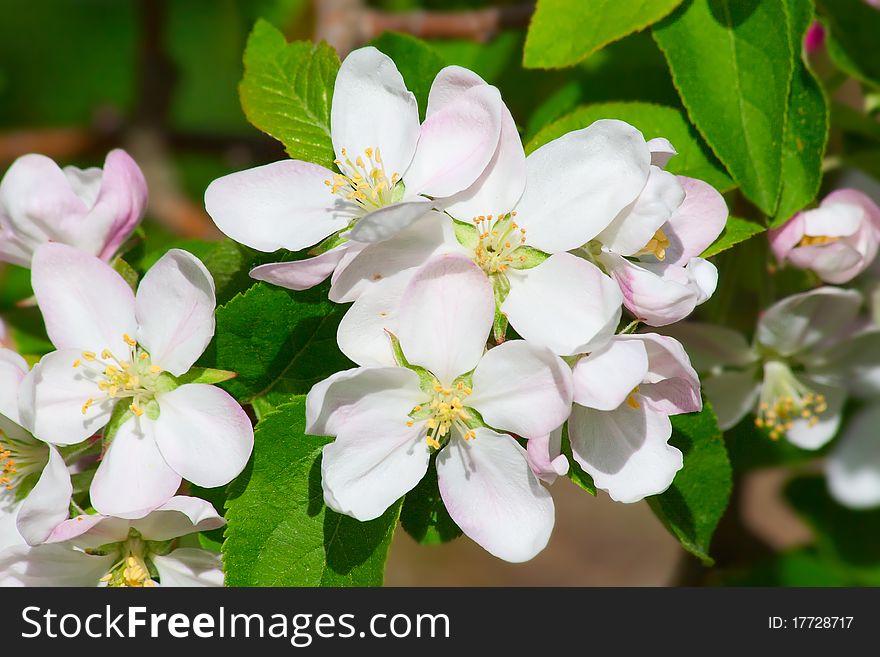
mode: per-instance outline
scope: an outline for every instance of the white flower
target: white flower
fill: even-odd
[[[223,586],[223,575],[219,555],[205,550],[190,548],[171,549],[170,541],[180,536],[223,527],[224,521],[207,501],[197,498],[176,496],[139,521],[98,515],[78,515],[59,524],[48,538],[46,544],[33,547],[16,546],[0,550],[0,586],[79,586],[148,587],[157,585],[156,575],[161,586]]]
[[[880,431],[880,405],[874,403],[857,412],[849,421],[825,462],[825,470],[830,494],[842,505],[856,509],[866,509],[880,506]]]
[[[683,342],[697,370],[702,373],[703,391],[711,402],[722,430],[730,429],[751,411],[756,413],[755,425],[768,431],[772,440],[786,436],[790,442],[804,449],[818,449],[831,440],[839,428],[841,410],[848,391],[860,394],[875,387],[880,357],[880,331],[852,332],[862,299],[858,292],[829,287],[823,287],[786,298],[770,307],[759,320],[752,348],[737,332],[718,326],[687,322],[670,328],[669,333]]]
[[[332,101],[330,130],[339,174],[316,164],[294,160],[278,162],[225,176],[211,183],[205,194],[206,209],[220,229],[232,239],[262,251],[301,250],[341,232],[340,244],[314,258],[298,262],[266,265],[253,274],[261,280],[273,277],[292,289],[305,289],[324,279],[365,242],[384,241],[432,209],[435,200],[449,197],[468,187],[483,172],[498,143],[502,102],[496,88],[487,86],[478,87],[448,103],[429,103],[424,123],[420,127],[417,105],[392,60],[374,48],[368,47],[354,51],[344,60],[337,76]]]
[[[45,244],[36,251],[33,262],[33,288],[51,340],[58,350],[43,357],[27,377],[21,392],[22,421],[37,437],[55,445],[71,445],[101,430],[116,412],[117,426],[90,488],[92,505],[103,514],[138,518],[168,500],[177,491],[182,477],[204,487],[226,484],[244,468],[253,447],[253,427],[243,410],[224,390],[197,382],[178,386],[173,377],[185,374],[206,348],[214,332],[214,287],[212,278],[200,261],[186,251],[170,250],[145,274],[135,295],[120,275],[100,260],[63,244]]]
[[[527,438],[546,435],[567,418],[571,400],[570,371],[563,361],[549,351],[520,340],[510,341],[483,354],[493,319],[492,287],[483,272],[470,259],[448,256],[431,261],[416,274],[403,293],[396,330],[401,354],[420,374],[407,367],[363,367],[338,373],[315,386],[307,397],[307,429],[311,434],[336,436],[336,440],[323,449],[322,474],[325,501],[332,509],[365,521],[376,517],[417,484],[428,468],[432,451],[439,451],[436,462],[441,496],[450,514],[465,533],[490,552],[511,562],[530,559],[546,545],[553,525],[553,501],[530,469],[525,451],[512,436],[489,426]]]
[[[140,169],[127,153],[117,149],[107,155],[103,168],[80,169],[70,166],[62,169],[48,157],[36,154],[24,155],[15,161],[0,182],[0,259],[29,268],[33,253],[39,245],[50,241],[68,244],[108,261],[136,227],[143,216],[147,199],[147,186]]]

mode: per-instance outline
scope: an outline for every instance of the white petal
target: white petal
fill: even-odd
[[[82,367],[74,368],[72,363],[81,358],[82,352],[70,348],[46,354],[23,380],[20,391],[22,422],[36,436],[42,440],[58,445],[71,445],[79,443],[101,429],[109,420],[116,400],[108,399],[92,403],[83,414],[84,404],[90,399],[98,399],[104,395],[98,388],[93,378]]]
[[[651,153],[651,164],[660,168],[664,168],[670,159],[674,156],[678,154],[672,144],[667,139],[660,137],[647,140],[647,145]]]
[[[430,458],[430,449],[425,440],[423,426],[406,426],[410,420],[406,413],[390,412],[388,408],[377,407],[366,409],[358,415],[357,422],[345,423],[335,441],[324,447],[321,468],[325,503],[332,509],[362,521],[376,518],[420,481],[427,470]]]
[[[161,412],[154,424],[155,439],[162,456],[170,467],[184,478],[200,486],[211,488],[227,484],[243,470],[253,449],[253,428],[247,414],[229,394],[218,387],[202,384],[186,384],[156,398]]]
[[[717,417],[720,429],[724,431],[734,427],[744,417],[755,408],[760,390],[760,385],[754,368],[746,371],[730,371],[703,378],[702,383],[703,392],[712,405],[713,410]]]
[[[32,283],[37,301],[44,318],[48,335],[58,349],[74,348],[99,353],[106,348],[118,354],[128,354],[128,347],[123,340],[124,333],[134,337],[136,331],[134,294],[123,278],[104,262],[95,257],[64,244],[48,243],[36,250],[32,263]]]
[[[684,413],[699,412],[702,408],[702,401],[700,393],[700,380],[681,344],[672,337],[649,333],[621,337],[624,341],[639,342],[645,346],[648,356],[648,371],[639,393],[647,399],[653,408],[668,415]]]
[[[28,545],[18,531],[16,523],[19,508],[21,503],[16,501],[14,497],[13,491],[6,491],[0,494],[0,556],[8,547]]]
[[[130,418],[120,426],[102,460],[91,484],[90,493],[92,504],[99,513],[122,518],[140,518],[169,500],[176,493],[182,478],[165,461],[156,444],[154,422],[145,415],[138,418]]]
[[[223,526],[226,522],[216,511],[211,503],[199,498],[183,496],[176,496],[143,518],[132,522],[131,526],[138,530],[146,540],[163,541],[197,532],[213,530]]]
[[[396,365],[389,333],[397,334],[398,310],[401,296],[409,281],[404,277],[396,277],[371,286],[358,298],[345,315],[338,326],[337,339],[339,349],[350,359],[359,365],[366,367],[379,367]]]
[[[508,271],[511,289],[501,308],[515,330],[525,339],[546,346],[560,355],[571,355],[587,352],[602,344],[614,334],[620,319],[622,298],[617,285],[593,264],[569,253],[557,253],[533,269]]]
[[[671,484],[675,475],[683,466],[683,457],[680,451],[667,443],[672,434],[671,423],[666,415],[652,410],[642,402],[637,409],[625,404],[614,411],[606,412],[575,406],[569,424],[569,431],[573,457],[592,478],[597,488],[607,491],[614,501],[633,503],[666,490]]]
[[[130,521],[119,518],[113,518],[101,515],[92,515],[86,514],[73,517],[65,520],[55,527],[48,538],[46,543],[61,543],[66,542],[81,549],[94,549],[101,546],[126,540],[129,535]]]
[[[224,576],[222,570],[222,561],[219,554],[205,550],[194,548],[180,548],[164,556],[155,555],[151,559],[159,574],[160,583],[161,587],[222,587],[224,583]]]
[[[28,372],[29,368],[24,358],[12,350],[0,347],[0,414],[15,423],[20,424],[18,391],[22,381]]]
[[[201,261],[188,252],[172,248],[154,264],[141,280],[136,297],[136,313],[138,324],[137,340],[149,351],[152,363],[176,376],[186,373],[204,351],[214,334],[215,291],[213,278]]]
[[[825,468],[829,490],[834,499],[845,506],[856,509],[865,509],[880,506],[880,438],[876,429],[880,424],[880,406],[874,405],[862,410],[852,418],[828,457]]]
[[[389,415],[406,415],[418,404],[426,400],[426,395],[421,391],[419,376],[410,370],[399,366],[379,368],[356,368],[339,372],[313,386],[306,398],[306,430],[310,435],[336,436],[350,420],[360,424],[360,415],[372,409],[384,408]]]
[[[586,128],[568,133],[531,153],[527,159],[527,186],[519,205],[517,222],[526,228],[529,244],[550,253],[565,251],[582,246],[598,235],[626,207],[635,200],[646,184],[650,163],[650,154],[642,134],[632,126],[618,120],[600,120]]]
[[[818,423],[811,426],[808,420],[801,418],[794,419],[793,427],[786,432],[787,439],[793,444],[803,449],[814,450],[821,448],[831,440],[837,433],[840,426],[842,409],[846,396],[845,390],[836,386],[827,385],[807,376],[803,375],[798,377],[801,382],[818,394],[824,395],[827,406],[827,411],[818,416]]]
[[[535,438],[530,438],[527,442],[527,458],[530,466],[535,475],[545,483],[552,484],[560,476],[565,476],[569,470],[569,463],[567,458],[561,451],[562,426],[547,435]]]
[[[419,117],[415,97],[407,89],[402,77],[391,59],[373,47],[364,47],[351,52],[344,60],[336,78],[331,110],[331,132],[335,153],[341,158],[343,148],[352,160],[369,148],[379,148],[388,177],[395,173],[403,174],[409,165],[419,139]]]
[[[707,260],[697,257],[692,257],[684,268],[692,278],[698,291],[697,305],[701,304],[708,300],[714,293],[717,287],[718,279],[718,271],[714,264]]]
[[[44,545],[36,547],[14,547],[0,552],[0,587],[93,587],[98,585],[100,579],[110,568],[116,559],[116,555],[88,555],[67,545]]]
[[[376,210],[360,218],[349,234],[350,239],[365,243],[374,243],[388,240],[417,221],[428,213],[433,207],[430,200],[418,198],[411,198]]]
[[[614,252],[624,256],[634,255],[645,247],[655,234],[670,218],[685,198],[685,193],[676,176],[651,165],[645,187],[634,201],[622,211],[613,220],[597,237],[605,247]]]
[[[213,181],[205,191],[205,208],[221,232],[234,240],[261,251],[270,252],[283,248],[296,251],[312,246],[328,236],[348,226],[353,214],[338,197],[332,194],[325,181],[332,179],[333,173],[320,165],[294,160],[285,160],[226,175]]]
[[[339,246],[315,257],[296,261],[273,263],[257,266],[249,272],[250,277],[256,280],[264,281],[288,289],[299,291],[311,288],[321,283],[333,273],[349,247],[349,243],[345,242]]]
[[[495,303],[491,284],[482,270],[470,260],[459,256],[445,256],[433,259],[416,273],[402,296],[398,319],[399,339],[405,356],[410,363],[425,367],[445,385],[449,385],[456,377],[473,369],[481,356],[493,322]]]
[[[525,451],[512,437],[483,428],[478,428],[474,439],[466,441],[456,436],[441,452],[436,460],[440,493],[449,514],[464,533],[493,555],[510,562],[523,562],[535,557],[547,544],[554,525],[554,505],[549,493],[539,482],[529,466]]]
[[[473,394],[464,400],[464,404],[477,410],[489,425],[527,437],[538,437],[548,434],[564,422],[570,411],[572,395],[571,371],[564,361],[548,350],[521,340],[510,340],[488,351],[479,362],[473,374]]]
[[[31,545],[41,544],[47,539],[57,525],[67,519],[69,515],[72,486],[69,473],[64,460],[56,449],[50,445],[48,455],[48,462],[37,483],[25,499],[18,514],[17,527],[20,534]]]
[[[470,187],[484,171],[495,153],[500,137],[504,104],[497,89],[489,85],[472,87],[438,110],[430,114],[422,125],[418,146],[412,163],[404,176],[407,194],[423,194],[436,198],[450,197]]]
[[[623,340],[618,338],[612,340],[605,346],[578,360],[573,368],[574,400],[579,405],[600,410],[612,410],[623,404],[636,386],[643,382],[648,371],[648,354],[644,344],[636,340]]]
[[[862,301],[861,295],[857,291],[830,287],[823,287],[811,291],[790,296],[770,307],[763,315],[759,321],[756,334],[757,341],[784,356],[788,356],[815,346],[824,340],[842,330],[855,319]]]
[[[683,344],[694,367],[701,372],[705,372],[718,365],[744,367],[754,362],[757,356],[740,333],[731,329],[721,326],[696,322],[684,322],[663,328],[663,333],[677,339]]]

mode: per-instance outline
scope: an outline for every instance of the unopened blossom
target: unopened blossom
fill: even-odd
[[[98,515],[78,515],[59,524],[43,545],[31,547],[17,546],[0,550],[0,586],[98,586],[121,587],[185,586],[223,586],[220,555],[203,549],[173,547],[174,538],[222,527],[225,522],[208,502],[198,498],[176,496],[143,518],[134,520]]]
[[[225,485],[241,472],[253,448],[253,430],[247,415],[228,393],[214,386],[197,383],[178,384],[175,378],[186,373],[205,349],[214,333],[214,282],[202,263],[189,253],[172,248],[142,278],[136,295],[122,277],[103,261],[65,245],[47,244],[35,251],[32,284],[50,338],[58,350],[43,357],[27,377],[21,393],[22,421],[37,437],[55,445],[71,445],[102,431],[113,416],[115,427],[90,488],[92,505],[102,514],[137,518],[168,500],[177,491],[182,477],[204,487]]]
[[[103,168],[80,169],[72,166],[61,168],[50,158],[37,154],[24,155],[13,163],[0,181],[0,259],[28,268],[37,246],[51,241],[68,244],[108,262],[142,219],[147,201],[147,186],[140,168],[126,152],[118,149],[107,154]]]
[[[858,292],[831,287],[824,287],[786,298],[767,309],[759,320],[752,347],[741,335],[730,329],[709,324],[685,323],[670,328],[669,333],[683,342],[702,380],[704,393],[712,404],[722,430],[730,429],[751,411],[755,414],[755,425],[775,440],[785,436],[790,442],[804,449],[818,449],[832,439],[839,427],[842,407],[848,393],[861,394],[872,385],[872,375],[880,364],[880,330],[854,331],[855,321],[863,300]]]
[[[415,275],[403,293],[395,338],[399,340],[398,366],[357,368],[335,374],[312,388],[307,398],[307,432],[337,438],[323,449],[322,480],[325,501],[330,508],[363,521],[376,518],[423,478],[435,451],[440,494],[448,511],[462,531],[494,555],[512,562],[528,560],[546,546],[555,520],[552,499],[530,468],[525,450],[511,434],[527,438],[547,435],[567,418],[571,401],[571,374],[565,363],[547,349],[514,339],[484,353],[495,312],[492,288],[483,271],[468,258],[449,256],[433,259]]]
[[[352,51],[343,62],[336,78],[331,108],[330,127],[337,171],[304,161],[286,160],[225,176],[211,183],[205,194],[206,209],[221,230],[235,240],[261,251],[302,250],[325,240],[316,257],[295,262],[266,265],[254,271],[253,276],[295,289],[309,288],[327,277],[364,244],[387,239],[425,214],[440,199],[450,197],[469,187],[485,169],[498,144],[502,102],[496,88],[484,85],[443,104],[429,103],[424,123],[420,124],[416,99],[407,89],[393,61],[371,46]]]
[[[770,244],[779,262],[788,262],[799,268],[811,270],[825,282],[837,284],[846,283],[865,270],[875,260],[880,242],[880,208],[863,192],[853,189],[840,189],[829,194],[817,208],[800,212],[781,227],[769,232]]]
[[[829,490],[833,498],[843,505],[855,509],[863,509],[880,507],[880,431],[880,405],[873,403],[860,410],[851,418],[826,459],[825,470]]]

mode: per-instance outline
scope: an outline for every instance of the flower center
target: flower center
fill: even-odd
[[[149,353],[141,349],[135,340],[125,333],[122,338],[129,348],[128,355],[119,357],[108,349],[104,349],[99,356],[93,352],[86,351],[82,353],[82,358],[74,361],[72,366],[83,370],[85,374],[95,382],[98,389],[105,394],[101,396],[87,399],[81,408],[84,415],[94,403],[110,399],[132,399],[129,409],[138,417],[144,413],[144,404],[154,398],[156,384],[162,372],[160,367],[152,364]]]
[[[342,158],[334,161],[341,173],[334,174],[332,178],[324,181],[332,193],[355,205],[362,213],[368,213],[393,203],[393,191],[400,179],[400,174],[396,172],[389,177],[385,170],[379,147],[367,149],[352,162],[345,148],[341,149]]]
[[[120,552],[122,556],[99,581],[106,583],[108,587],[154,587],[158,584],[152,578],[145,559],[146,547],[144,542],[141,538],[133,536],[120,545]]]
[[[40,472],[48,461],[48,447],[39,441],[29,438],[12,438],[0,428],[0,490],[12,491],[24,478],[35,472]]]
[[[441,443],[449,434],[452,428],[456,427],[466,441],[475,438],[475,432],[465,424],[472,418],[464,406],[463,400],[471,394],[472,390],[460,381],[451,388],[443,387],[438,381],[434,383],[434,394],[430,402],[424,405],[417,405],[413,410],[411,415],[414,419],[407,422],[407,426],[412,427],[416,421],[423,421],[427,430],[426,443],[434,449],[440,449]]]
[[[829,244],[840,240],[840,237],[826,236],[821,235],[817,236],[813,236],[805,235],[800,241],[797,246],[799,247],[806,246],[813,246]]]
[[[647,255],[653,255],[657,260],[661,261],[665,260],[666,251],[670,245],[670,241],[662,229],[658,229],[649,242],[639,252],[635,254],[636,256]]]
[[[811,427],[818,423],[821,415],[828,409],[825,396],[815,393],[797,379],[786,365],[777,361],[768,361],[764,367],[765,375],[760,397],[758,411],[755,421],[756,428],[767,428],[771,440],[777,440],[787,431],[793,428],[794,420],[805,419]]]
[[[474,261],[489,275],[504,273],[517,257],[513,252],[526,242],[526,230],[518,226],[514,219],[516,212],[505,214],[499,214],[494,220],[492,215],[481,215],[472,219],[478,231],[478,242],[474,250]],[[526,261],[525,256],[519,256],[520,261]]]

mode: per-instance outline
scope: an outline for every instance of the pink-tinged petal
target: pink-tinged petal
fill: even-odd
[[[408,283],[405,277],[396,277],[372,286],[352,305],[339,324],[337,332],[337,341],[339,348],[346,356],[357,364],[364,367],[390,367],[396,365],[389,332],[396,335],[400,299]]]
[[[667,416],[650,408],[647,404],[641,403],[637,409],[625,404],[612,412],[599,411],[575,406],[568,426],[573,457],[592,478],[597,488],[607,491],[614,501],[629,503],[637,502],[648,496],[662,493],[670,486],[676,474],[683,466],[683,455],[678,449],[668,444],[672,431],[671,424]]]
[[[92,375],[81,367],[73,367],[74,362],[81,359],[81,351],[68,349],[50,353],[42,358],[24,379],[20,389],[20,409],[22,422],[35,436],[47,442],[58,445],[74,445],[95,434],[109,421],[115,402],[109,399],[96,401],[83,409],[88,399],[99,399],[105,394],[98,389]]]
[[[529,439],[527,443],[527,459],[530,467],[536,476],[542,481],[552,485],[559,476],[565,476],[569,470],[569,463],[567,458],[561,451],[562,427],[560,427],[548,435]]]
[[[548,542],[554,525],[554,505],[551,497],[530,468],[525,450],[511,437],[485,428],[478,428],[474,439],[466,441],[456,436],[438,455],[437,466],[439,489],[444,503],[451,517],[466,535],[492,554],[504,560],[517,563],[527,561],[544,549]]]
[[[664,328],[663,332],[682,343],[694,368],[700,372],[706,372],[719,365],[738,367],[744,367],[756,361],[758,357],[750,347],[743,335],[731,329],[717,325],[695,322],[685,322]]]
[[[730,371],[702,378],[702,390],[711,405],[719,424],[719,428],[723,431],[733,428],[750,412],[756,407],[761,387],[756,370],[752,368],[746,371]]]
[[[48,461],[37,483],[25,499],[20,509],[17,520],[17,528],[22,537],[31,545],[37,545],[46,541],[55,527],[68,518],[71,496],[73,491],[69,472],[62,456],[53,446],[48,447]]]
[[[218,387],[202,384],[186,384],[157,397],[161,413],[154,423],[155,439],[163,458],[171,468],[184,478],[202,487],[211,488],[227,484],[243,470],[252,452],[254,439],[253,428],[247,414],[229,394]]]
[[[431,211],[433,205],[430,200],[419,198],[409,198],[403,201],[378,209],[360,218],[350,232],[349,237],[353,240],[364,243],[374,243],[388,240],[414,223]]]
[[[522,340],[511,340],[491,349],[483,356],[473,373],[472,384],[473,394],[463,400],[464,404],[477,410],[487,424],[526,437],[538,437],[548,434],[564,422],[570,411],[572,396],[571,371],[564,361],[549,350]]]
[[[206,550],[194,548],[178,548],[167,555],[161,556],[153,556],[152,561],[159,575],[160,587],[222,587],[224,583],[224,575],[222,569],[222,560],[219,554]]]
[[[109,261],[120,247],[131,234],[144,216],[148,195],[147,185],[143,173],[135,161],[122,149],[114,149],[108,153],[104,163],[99,193],[87,216],[82,220],[81,229],[88,233],[94,233],[99,240],[99,250],[94,252],[102,259]]]
[[[685,191],[677,176],[651,165],[646,185],[637,198],[616,216],[612,221],[596,238],[600,242],[610,251],[625,256],[635,255],[645,247],[663,225],[667,223],[685,199]]]
[[[804,246],[793,249],[788,255],[788,261],[799,268],[812,270],[825,282],[837,284],[842,284],[848,282],[867,267],[870,261],[865,259],[860,251],[843,240],[822,245]],[[872,239],[873,244],[869,247],[872,255],[876,255],[877,245],[876,239]]]
[[[880,207],[866,194],[856,189],[845,188],[836,190],[823,199],[821,207],[831,207],[839,205],[858,206],[864,213],[869,223],[873,225],[875,229],[880,230]]]
[[[805,235],[812,236],[843,237],[853,235],[862,223],[864,218],[864,212],[861,206],[839,201],[830,201],[826,198],[821,205],[817,208],[803,212],[804,229]]]
[[[414,426],[406,413],[391,412],[385,407],[365,408],[358,416],[358,421],[343,426],[336,440],[324,447],[321,466],[323,492],[326,504],[334,510],[362,521],[374,519],[386,511],[388,507],[413,488],[424,476],[430,460],[430,449],[425,440],[424,424]]]
[[[676,322],[688,316],[696,306],[702,292],[694,280],[683,267],[675,265],[641,263],[633,263],[614,253],[604,253],[601,257],[604,265],[619,286],[623,297],[623,304],[638,319],[651,326],[662,326]]]
[[[825,462],[825,470],[829,490],[833,498],[843,505],[855,509],[866,509],[880,506],[880,441],[877,434],[877,428],[880,424],[880,406],[872,405],[862,410],[851,419]]]
[[[682,345],[672,337],[651,333],[620,337],[623,341],[638,342],[645,347],[648,357],[648,369],[644,382],[640,387],[639,392],[654,409],[667,415],[695,412],[702,410],[702,400],[700,394],[700,381]]]
[[[310,435],[337,436],[350,421],[355,425],[362,424],[361,416],[372,409],[383,408],[388,415],[405,416],[417,405],[426,400],[426,394],[421,391],[419,377],[414,371],[401,367],[384,367],[380,368],[356,368],[339,372],[313,386],[306,398],[306,430]]]
[[[604,346],[579,359],[573,368],[574,402],[585,407],[610,411],[623,404],[637,386],[642,383],[648,372],[648,353],[645,344],[638,340],[626,340],[621,336],[616,336]]]
[[[856,291],[830,287],[824,287],[790,296],[770,307],[759,320],[756,333],[757,342],[773,349],[782,356],[790,356],[813,347],[844,330],[856,317],[862,302],[862,296]]]
[[[697,305],[701,304],[708,300],[714,293],[717,288],[718,280],[718,271],[714,264],[707,260],[699,257],[695,257],[690,259],[685,267],[686,271],[691,278],[698,291]]]
[[[817,21],[814,21],[809,27],[804,37],[804,48],[808,54],[812,54],[818,51],[823,47],[825,40],[825,30],[821,23]]]
[[[253,279],[270,283],[288,289],[299,291],[311,288],[321,283],[332,274],[342,259],[350,244],[346,242],[318,256],[297,261],[273,263],[258,266],[252,269],[249,274]]]
[[[651,155],[651,164],[661,168],[665,168],[671,158],[678,154],[671,142],[664,138],[660,137],[647,140],[647,145]]]
[[[393,173],[404,174],[412,159],[419,137],[419,119],[417,103],[412,93],[408,91],[402,77],[391,59],[373,47],[364,47],[351,52],[344,60],[336,78],[331,110],[331,133],[334,149],[338,158],[343,159],[347,156],[353,161],[368,148],[378,149],[389,179]]]
[[[138,418],[130,418],[120,426],[103,457],[90,487],[90,495],[93,507],[101,514],[122,518],[139,518],[165,503],[175,494],[181,482],[181,476],[167,464],[156,443],[156,423],[145,415]]]
[[[791,252],[803,238],[805,234],[804,212],[800,212],[795,215],[779,228],[768,230],[768,237],[771,249],[779,262],[783,262]]]
[[[53,529],[46,540],[48,544],[70,542],[78,547],[86,549],[121,541],[127,539],[129,532],[129,521],[100,515],[79,515],[72,518],[66,518]],[[65,513],[65,517],[69,514]]]
[[[431,113],[422,125],[419,141],[413,160],[404,177],[407,194],[424,194],[434,198],[450,197],[470,187],[484,171],[496,152],[500,137],[504,104],[496,87],[486,85],[472,87],[438,110]]]
[[[566,251],[582,246],[598,235],[619,213],[637,198],[647,182],[651,156],[642,134],[629,124],[615,120],[600,120],[586,128],[568,133],[531,153],[527,159],[527,186],[518,207],[517,222],[527,229],[527,238],[530,245],[550,253]]]
[[[107,264],[95,257],[69,246],[58,243],[47,243],[37,248],[32,263],[32,283],[36,299],[44,318],[48,335],[58,349],[76,348],[100,354],[103,349],[108,349],[117,354],[128,354],[128,346],[123,339],[123,335],[135,336],[136,331],[134,294],[124,279]]]
[[[143,518],[131,522],[131,526],[139,531],[146,540],[161,541],[168,540],[197,532],[208,531],[222,527],[225,523],[224,518],[219,515],[211,503],[199,498],[178,495],[172,498],[167,502]]]
[[[455,65],[451,65],[440,70],[435,77],[429,91],[426,115],[427,117],[445,108],[460,99],[461,95],[474,87],[487,85],[486,81],[470,69]]]
[[[691,258],[698,256],[715,241],[724,229],[728,216],[728,209],[723,197],[714,187],[700,180],[678,175],[678,180],[685,193],[684,200],[672,214],[667,224],[662,228],[670,243],[666,250],[664,262],[671,265],[686,265]]]
[[[510,292],[500,308],[508,317],[511,324],[522,337],[534,343],[546,346],[559,355],[572,355],[590,351],[605,342],[614,334],[620,319],[622,298],[617,284],[590,262],[568,253],[557,253],[530,270],[509,270]]]
[[[325,181],[332,179],[333,173],[322,166],[297,160],[284,160],[224,176],[211,182],[205,193],[205,206],[208,213],[221,231],[234,240],[261,251],[270,252],[283,248],[296,251],[312,246],[330,235],[347,227],[354,215],[338,196],[332,194]]]
[[[824,396],[827,404],[827,410],[818,416],[818,422],[812,426],[808,419],[798,418],[793,421],[793,427],[786,432],[787,439],[793,444],[803,449],[812,450],[820,449],[836,436],[840,427],[842,410],[846,397],[846,391],[842,388],[835,385],[829,385],[807,376],[798,376],[801,382],[816,393]]]
[[[483,271],[470,260],[459,256],[444,256],[432,259],[415,274],[402,297],[398,318],[399,340],[405,356],[410,363],[425,367],[445,385],[449,385],[458,376],[472,370],[480,359],[493,322],[495,303],[491,284]]]
[[[90,555],[75,549],[68,545],[43,545],[35,547],[17,546],[3,551],[0,555],[0,587],[93,587],[98,585],[100,578],[114,565],[117,555]]]
[[[16,424],[21,424],[19,409],[19,397],[18,392],[22,381],[28,372],[29,368],[23,357],[10,349],[0,348],[0,414]]]
[[[136,315],[138,323],[137,341],[149,351],[152,363],[176,376],[186,373],[204,351],[214,334],[215,291],[213,278],[201,261],[190,253],[177,249],[171,249],[156,262],[146,273],[140,283],[136,297]]]

